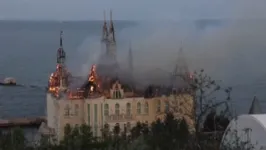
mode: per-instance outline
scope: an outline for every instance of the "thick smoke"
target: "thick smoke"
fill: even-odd
[[[142,80],[146,82],[152,81],[165,82],[169,79],[170,74],[173,70],[178,57],[178,49],[183,46],[184,56],[191,72],[203,68],[211,75],[226,82],[237,84],[251,78],[258,78],[257,74],[266,74],[263,68],[266,45],[265,41],[266,37],[266,33],[265,28],[266,24],[266,20],[239,20],[235,21],[229,20],[206,20],[204,21],[162,22],[141,22],[134,26],[116,31],[117,41],[117,46],[118,60],[121,68],[125,70],[128,69],[128,59],[129,43],[131,43],[134,65],[134,75],[138,81]],[[91,64],[96,63],[101,51],[100,37],[88,37],[78,49],[79,58],[77,58],[81,64],[79,75],[84,76],[88,74]]]
[[[174,70],[174,66],[178,55],[178,49],[182,46],[187,63],[189,67],[190,71],[198,70],[202,68],[214,79],[222,80],[223,85],[233,87],[233,93],[232,98],[236,100],[240,100],[248,105],[242,106],[246,111],[250,101],[254,95],[264,97],[262,87],[256,87],[257,84],[265,83],[266,71],[264,65],[266,62],[266,35],[265,2],[260,0],[254,1],[242,0],[240,5],[240,1],[227,1],[231,4],[227,12],[231,15],[233,19],[220,18],[216,19],[187,21],[188,20],[174,22],[170,21],[156,22],[138,22],[138,24],[121,30],[118,28],[116,33],[117,39],[117,46],[118,58],[121,68],[128,69],[128,55],[129,43],[131,43],[134,63],[134,74],[137,81],[146,84],[155,82],[166,82],[169,78],[170,73]],[[87,59],[76,58],[80,59],[84,67],[78,72],[82,75],[87,75],[89,67],[100,53],[100,36],[86,39],[78,52],[81,56],[87,56]]]

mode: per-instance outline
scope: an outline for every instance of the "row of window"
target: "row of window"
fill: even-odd
[[[106,104],[104,106],[104,114],[105,116],[109,116],[109,106],[110,105]],[[132,104],[128,103],[126,105],[126,114],[129,115],[131,114],[131,105]],[[119,115],[120,113],[120,106],[117,102],[117,104],[115,104],[115,115]]]
[[[131,105],[132,104],[128,103],[126,105],[126,115],[131,115]],[[106,104],[104,106],[104,115],[107,116],[109,115],[109,106],[110,105]],[[115,104],[115,115],[119,115],[120,113],[120,106],[117,102],[117,104]],[[148,114],[149,112],[149,106],[147,102],[146,102],[144,106],[144,114]],[[139,103],[141,102],[137,103],[137,113],[139,114],[143,113],[141,111],[141,103]]]
[[[65,108],[64,107],[65,111],[65,114],[63,115],[68,116],[72,116],[76,115],[76,117],[79,113],[79,105],[77,104],[75,104],[74,109],[74,114],[71,114],[71,107],[67,104]]]
[[[71,110],[70,106],[67,104],[65,108],[65,116],[76,115],[78,115],[79,111],[79,105],[77,104],[75,104],[74,109],[74,114],[70,114],[70,110]],[[126,105],[126,113],[127,115],[131,115],[131,105],[132,104],[128,103]],[[104,106],[104,114],[105,116],[109,116],[109,106],[110,105],[106,104]],[[148,114],[149,112],[149,105],[147,101],[144,105],[144,114]],[[120,106],[117,102],[117,104],[115,104],[115,115],[119,115],[120,113]],[[137,114],[142,114],[142,109],[141,104],[139,101],[137,104]],[[158,101],[157,106],[157,112],[161,112],[161,103],[162,102]],[[166,101],[165,104],[165,111],[169,111],[169,102]],[[96,107],[95,105],[96,108],[93,110],[97,110],[97,105]]]

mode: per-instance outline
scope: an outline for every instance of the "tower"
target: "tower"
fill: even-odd
[[[116,61],[116,44],[115,31],[113,22],[112,17],[112,10],[110,10],[110,23],[108,36],[108,40],[107,53],[108,57],[110,58],[114,61]]]
[[[133,57],[131,43],[130,41],[129,46],[128,61],[128,67],[129,77],[131,81],[132,86],[135,87],[134,72]]]
[[[63,66],[65,62],[66,56],[65,52],[63,48],[63,41],[62,37],[63,35],[63,31],[60,31],[60,46],[58,50],[57,51],[57,64]]]
[[[108,38],[108,31],[106,19],[106,13],[104,10],[104,22],[102,30],[102,42],[106,42]]]
[[[183,51],[182,43],[181,42],[181,46],[178,52],[177,62],[176,63],[173,74],[172,82],[176,88],[176,85],[181,86],[186,86],[189,81],[190,77],[189,70],[184,56]]]
[[[104,11],[104,22],[102,30],[102,37],[101,41],[102,53],[99,60],[97,64],[98,72],[99,76],[117,76],[119,68],[119,67],[116,56],[116,46],[115,33],[114,26],[112,18],[112,11],[110,11],[110,23],[108,28]],[[113,71],[110,71],[111,70]]]
[[[102,54],[103,55],[107,52],[108,38],[108,31],[106,19],[106,13],[104,10],[104,23],[102,29],[101,46],[102,52],[101,50]]]
[[[131,41],[129,44],[129,49],[128,62],[128,67],[131,73],[132,74],[134,70],[133,63],[133,57],[132,52]]]
[[[64,86],[64,89],[67,85],[66,77],[67,75],[65,71],[65,62],[66,56],[65,52],[63,48],[63,31],[60,31],[60,46],[58,50],[57,51],[57,72],[59,75],[59,85],[60,89],[63,89]]]
[[[115,37],[115,33],[114,26],[112,18],[112,10],[110,10],[110,25],[109,30],[110,38],[110,42],[116,43],[114,42],[116,42]]]

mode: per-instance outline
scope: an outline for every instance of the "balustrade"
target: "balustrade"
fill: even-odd
[[[107,122],[109,121],[113,122],[112,121],[120,122],[118,121],[126,121],[133,120],[133,116],[130,114],[131,115],[123,114],[117,115],[113,114],[111,115],[105,117],[105,118]]]

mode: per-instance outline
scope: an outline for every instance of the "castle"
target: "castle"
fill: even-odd
[[[114,24],[112,20],[112,12],[110,12],[110,23],[108,28],[105,16],[102,31],[102,37],[101,41],[103,49],[98,63],[91,66],[91,69],[85,82],[77,88],[73,88],[72,85],[75,84],[75,79],[67,70],[65,63],[66,54],[63,47],[62,31],[60,35],[60,47],[57,52],[57,62],[56,71],[50,76],[46,102],[47,104],[47,119],[46,132],[55,136],[59,140],[63,137],[65,124],[76,125],[87,124],[91,126],[94,135],[99,137],[102,136],[101,131],[106,124],[109,128],[112,131],[114,126],[120,126],[121,130],[129,131],[137,122],[141,122],[149,124],[158,119],[164,117],[165,113],[169,111],[173,111],[176,117],[183,117],[192,129],[194,125],[194,106],[193,97],[188,87],[178,87],[173,86],[169,87],[157,86],[153,85],[148,87],[144,90],[135,89],[134,75],[132,74],[133,68],[133,57],[131,49],[130,47],[129,52],[128,64],[129,68],[127,74],[130,77],[123,80],[120,75],[122,71],[119,66],[116,56],[116,44]],[[174,77],[185,77],[182,79],[189,79],[188,72],[175,73]]]

